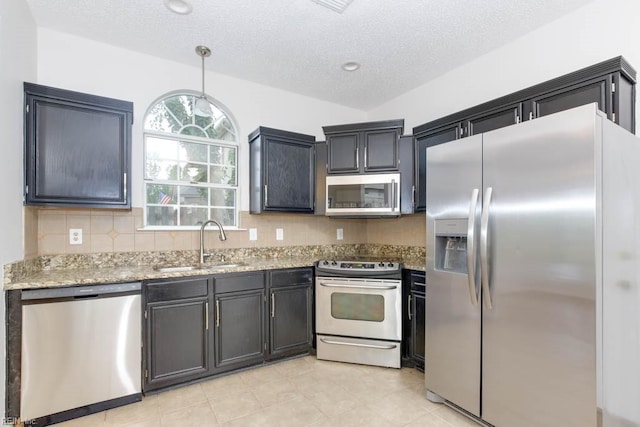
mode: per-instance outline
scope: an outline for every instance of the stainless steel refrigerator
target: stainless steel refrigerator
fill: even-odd
[[[611,122],[592,104],[427,149],[426,348],[425,376],[428,399],[447,403],[484,422],[498,427],[585,426],[640,426],[640,140]]]

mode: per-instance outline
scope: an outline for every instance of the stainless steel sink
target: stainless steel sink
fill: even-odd
[[[159,272],[182,272],[196,270],[202,269],[202,267],[198,266],[183,266],[165,267],[157,266],[153,269]]]
[[[154,269],[159,272],[184,272],[196,270],[211,270],[231,268],[242,266],[247,264],[243,263],[229,263],[227,264],[211,264],[195,265],[173,266],[155,266]]]

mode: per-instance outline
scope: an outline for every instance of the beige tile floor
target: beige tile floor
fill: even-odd
[[[394,369],[316,360],[315,356],[305,356],[148,396],[140,402],[59,424],[63,427],[100,427],[263,426],[398,426],[471,427],[477,425],[463,416],[443,405],[429,402],[424,396],[423,374],[414,369]]]

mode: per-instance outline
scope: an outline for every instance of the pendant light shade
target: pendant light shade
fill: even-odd
[[[213,114],[210,103],[205,94],[205,74],[204,61],[205,57],[209,57],[211,55],[211,51],[208,47],[199,45],[195,49],[196,53],[201,57],[202,61],[202,91],[201,96],[197,98],[194,107],[194,114],[204,117],[211,117]]]

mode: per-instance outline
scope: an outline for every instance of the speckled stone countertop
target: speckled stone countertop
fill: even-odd
[[[22,261],[4,266],[4,290],[11,290],[127,282],[163,278],[171,278],[251,271],[306,267],[313,266],[315,261],[322,259],[348,258],[364,256],[396,261],[404,263],[404,268],[424,271],[424,248],[381,245],[354,244],[350,245],[310,246],[275,248],[245,248],[220,251],[207,263],[199,268],[197,251],[152,252],[142,253],[118,253],[75,255],[44,256],[31,260]],[[176,266],[198,266],[198,268],[185,271],[159,271],[157,267],[173,267]]]

